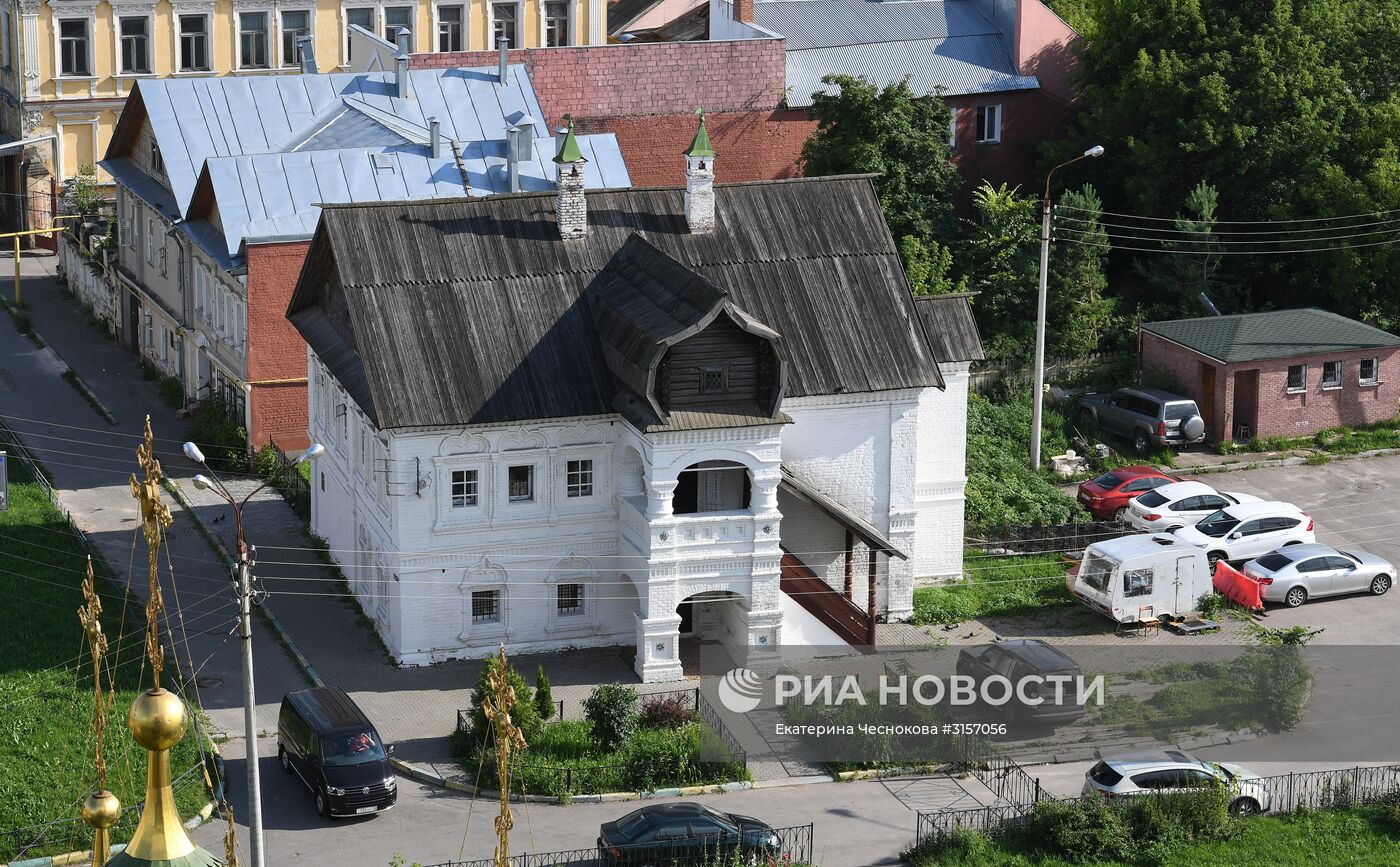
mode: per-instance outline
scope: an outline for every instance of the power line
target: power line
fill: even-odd
[[[1232,250],[1192,251],[1106,244],[1098,242],[1067,238],[1055,237],[1055,241],[1091,246],[1107,252],[1114,250],[1179,255],[1201,256],[1206,255],[1259,255],[1333,252],[1371,247],[1386,246],[1400,242],[1400,237],[1385,241],[1353,244],[1337,247],[1325,247],[1306,249],[1287,249],[1242,251]]]
[[[1234,245],[1273,245],[1314,243],[1328,241],[1338,241],[1361,237],[1370,237],[1400,233],[1400,226],[1383,230],[1328,237],[1318,237],[1291,239],[1247,240],[1232,240],[1216,235],[1194,239],[1182,239],[1162,238],[1107,232],[1099,232],[1062,226],[1056,226],[1056,232],[1070,232],[1082,235],[1105,235],[1110,238],[1167,244]]]
[[[1056,215],[1054,219],[1057,224],[1063,221],[1089,225],[1163,234],[1205,235],[1231,237],[1245,235],[1282,235],[1331,233],[1376,226],[1400,224],[1400,218],[1346,226],[1284,230],[1235,230],[1217,231],[1213,222],[1205,227],[1185,229],[1179,228],[1167,229],[1097,220],[1090,218],[1080,218]],[[1182,223],[1193,222],[1182,219]],[[1318,240],[1326,239],[1319,236]]]
[[[1298,223],[1332,222],[1359,219],[1368,219],[1372,220],[1384,217],[1389,214],[1400,214],[1400,209],[1388,210],[1332,217],[1298,218],[1282,220],[1269,220],[1235,221],[1219,220],[1213,221],[1219,225],[1278,225]],[[1053,208],[1100,215],[1155,222],[1176,222],[1180,217],[1169,218],[1105,211],[1057,203]]]

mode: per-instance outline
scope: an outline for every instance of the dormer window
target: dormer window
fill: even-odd
[[[728,392],[727,368],[722,366],[706,366],[699,368],[699,390],[701,394],[723,394]]]

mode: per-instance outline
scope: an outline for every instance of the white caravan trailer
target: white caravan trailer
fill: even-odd
[[[1095,543],[1086,549],[1078,572],[1066,579],[1071,593],[1090,607],[1119,623],[1133,623],[1156,619],[1174,619],[1196,610],[1201,597],[1213,590],[1211,569],[1205,551],[1176,541],[1172,536],[1164,534],[1138,534]]]

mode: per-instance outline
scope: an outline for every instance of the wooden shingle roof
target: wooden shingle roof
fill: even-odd
[[[915,306],[926,329],[930,343],[937,358],[943,362],[985,360],[985,355],[971,305],[971,299],[976,293],[963,293],[915,297]]]
[[[382,428],[477,424],[612,413],[621,385],[603,350],[602,330],[612,347],[625,344],[615,322],[597,312],[612,306],[620,273],[638,274],[637,256],[645,252],[653,272],[669,259],[695,279],[672,275],[674,297],[656,296],[633,338],[654,337],[722,295],[731,308],[780,336],[774,343],[784,367],[787,397],[942,386],[937,363],[915,311],[900,261],[868,176],[718,185],[716,229],[708,234],[691,234],[684,218],[682,188],[610,190],[588,194],[590,232],[584,239],[563,241],[555,224],[553,195],[525,194],[469,199],[326,206],[287,315],[364,411]],[[670,307],[672,324],[659,311]]]

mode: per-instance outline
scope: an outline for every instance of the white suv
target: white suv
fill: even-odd
[[[1258,502],[1258,498],[1247,494],[1218,491],[1199,481],[1184,481],[1164,485],[1141,495],[1129,503],[1125,517],[1129,524],[1139,529],[1152,532],[1168,532],[1198,523],[1202,519],[1221,509],[1241,503]]]
[[[1082,795],[1087,796],[1097,795],[1108,798],[1156,793],[1163,794],[1197,791],[1216,785],[1224,785],[1229,798],[1229,811],[1235,815],[1247,815],[1267,811],[1271,805],[1269,786],[1260,776],[1237,765],[1203,761],[1177,748],[1107,756],[1086,773]]]
[[[1176,530],[1173,535],[1180,542],[1205,550],[1212,567],[1220,560],[1235,562],[1248,560],[1289,545],[1315,543],[1314,522],[1308,515],[1292,504],[1274,501],[1235,504],[1215,512],[1194,525]]]

